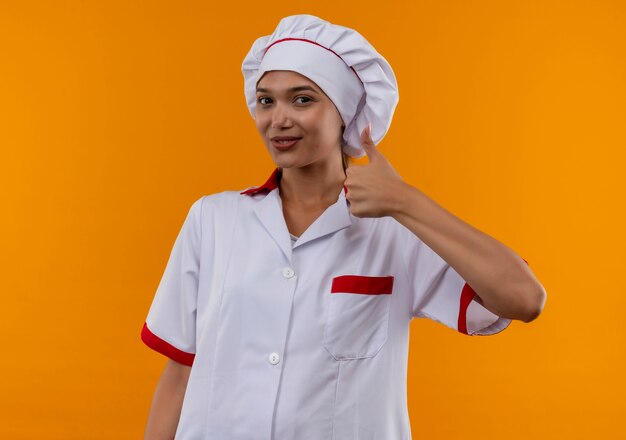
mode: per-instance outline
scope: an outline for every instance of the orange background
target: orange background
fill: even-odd
[[[626,119],[626,7],[622,1],[386,1],[351,1],[261,2],[127,1],[0,2],[0,182],[2,189],[0,232],[2,371],[0,378],[0,439],[141,439],[154,387],[166,359],[141,344],[140,331],[175,238],[192,203],[202,195],[263,183],[274,167],[245,106],[241,63],[255,38],[271,33],[282,16],[306,12],[358,30],[389,60],[399,81],[400,99],[390,131],[379,147],[403,178],[461,218],[509,246],[527,260],[549,294],[543,314],[529,325],[516,320],[503,334],[469,338],[427,319],[412,321],[408,389],[409,407],[414,439],[611,439],[624,438],[626,349],[623,316],[626,298],[623,279]]]

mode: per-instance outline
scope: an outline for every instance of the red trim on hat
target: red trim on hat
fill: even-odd
[[[460,298],[460,303],[458,319],[458,326],[457,324],[458,331],[464,334],[468,334],[467,327],[467,310],[471,302],[477,294],[467,283],[465,283],[462,290]],[[528,266],[529,264],[526,260],[522,258]]]
[[[363,83],[358,74],[353,67],[349,66],[341,56],[331,49],[311,40],[298,38],[284,38],[274,42],[265,48],[264,52],[264,56],[268,49],[274,45],[281,42],[288,41],[301,41],[311,43],[316,45],[333,53],[345,63],[355,74],[359,80]]]
[[[272,173],[265,183],[259,187],[255,187],[245,190],[240,193],[242,195],[253,195],[265,190],[270,191],[275,190],[278,186],[278,174],[279,168],[277,167]],[[344,184],[344,194],[347,194],[347,189]]]
[[[160,338],[151,332],[145,322],[141,332],[141,339],[147,346],[160,353],[177,362],[191,367],[195,358],[195,353],[188,353],[178,349]]]

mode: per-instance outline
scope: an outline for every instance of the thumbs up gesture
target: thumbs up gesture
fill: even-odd
[[[403,189],[407,185],[385,157],[376,147],[371,137],[371,124],[361,132],[361,143],[367,155],[369,163],[364,165],[356,165],[349,162],[346,171],[346,178],[344,185],[347,189],[346,197],[350,204],[350,211],[352,215],[359,217],[379,217],[390,216],[399,209],[402,202]]]

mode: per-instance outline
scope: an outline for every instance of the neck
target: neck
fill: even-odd
[[[322,205],[327,206],[336,202],[338,196],[343,189],[343,185],[346,177],[341,161],[336,164],[322,163],[313,164],[303,167],[299,167],[282,169],[282,175],[279,182],[279,189],[281,198],[284,203],[288,203],[292,205],[300,205],[306,207],[314,207]]]

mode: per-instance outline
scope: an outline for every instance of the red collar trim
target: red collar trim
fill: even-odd
[[[241,192],[240,195],[253,195],[265,190],[269,192],[277,188],[278,188],[279,174],[279,168],[277,167],[270,176],[264,184],[258,187],[254,187]],[[348,195],[347,194],[347,189],[344,184],[344,194]]]
[[[242,195],[253,195],[259,192],[264,190],[271,191],[278,187],[278,174],[279,168],[277,167],[272,173],[271,175],[264,184],[258,187],[251,188],[240,193]]]

